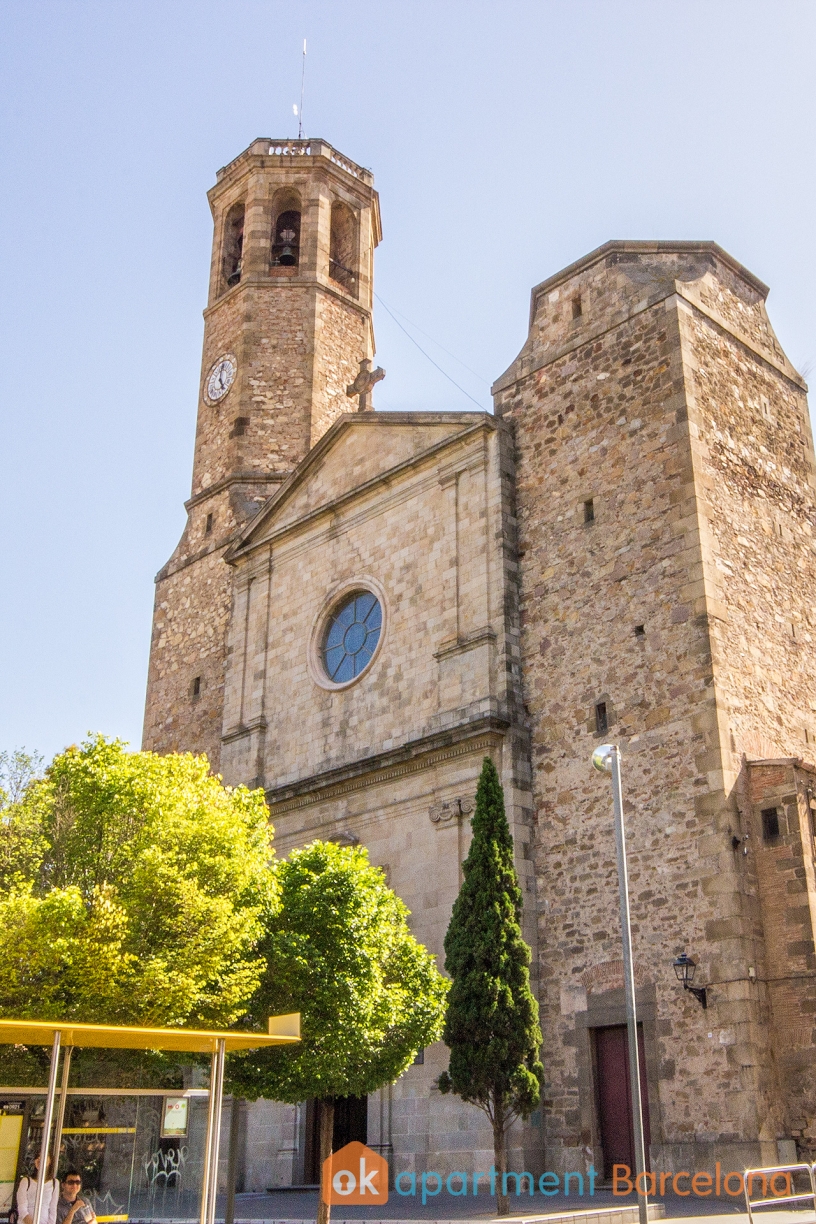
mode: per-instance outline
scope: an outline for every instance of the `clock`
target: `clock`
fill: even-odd
[[[206,387],[206,397],[210,402],[216,403],[225,397],[234,382],[237,369],[237,360],[231,353],[221,357],[215,362],[207,378]]]

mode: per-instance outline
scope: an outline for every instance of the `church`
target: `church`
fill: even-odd
[[[782,350],[766,314],[767,286],[713,241],[610,241],[532,288],[528,334],[514,363],[494,381],[494,412],[374,411],[373,271],[382,222],[372,174],[322,140],[258,140],[220,171],[209,194],[214,230],[192,481],[182,539],[157,577],[143,748],[204,753],[226,782],[265,788],[279,856],[317,837],[365,847],[411,910],[412,931],[439,959],[468,844],[476,783],[485,754],[499,767],[524,895],[524,926],[541,1013],[545,1083],[541,1108],[510,1132],[512,1169],[610,1172],[614,1162],[633,1165],[615,850],[609,784],[589,763],[600,742],[621,744],[648,1155],[653,1170],[737,1170],[816,1154],[816,469],[805,384]],[[389,1158],[393,1173],[489,1169],[493,1143],[484,1115],[434,1087],[448,1057],[443,1043],[425,1050],[395,1084],[339,1110],[340,1139],[359,1138]],[[240,1168],[244,1190],[316,1183],[316,1106],[256,1102],[244,1114]],[[697,966],[684,987],[672,963],[685,953]]]

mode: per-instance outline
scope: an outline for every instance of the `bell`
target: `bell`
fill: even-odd
[[[295,253],[287,243],[281,252],[279,259],[279,264],[282,266],[288,267],[296,265],[297,259]]]

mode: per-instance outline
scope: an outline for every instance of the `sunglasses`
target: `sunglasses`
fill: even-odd
[[[64,1185],[81,1185],[81,1179],[77,1178],[70,1178],[65,1180]]]

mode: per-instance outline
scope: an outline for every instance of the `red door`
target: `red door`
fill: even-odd
[[[605,1179],[612,1180],[613,1164],[625,1164],[634,1169],[634,1139],[629,1068],[627,1027],[623,1025],[594,1029],[595,1043],[598,1109]],[[649,1164],[650,1133],[643,1033],[642,1026],[638,1024],[638,1038],[643,1123],[647,1168]]]

